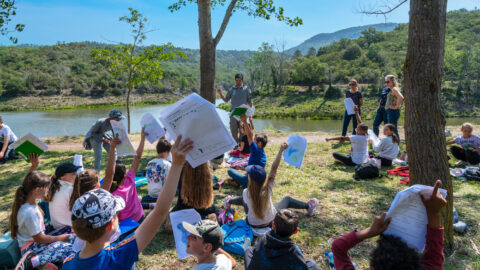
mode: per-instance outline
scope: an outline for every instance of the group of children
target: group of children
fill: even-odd
[[[169,212],[192,208],[201,215],[202,221],[197,224],[182,223],[183,228],[191,234],[187,237],[187,252],[195,256],[198,262],[196,269],[232,269],[237,263],[230,255],[221,249],[224,243],[224,236],[216,219],[220,210],[213,205],[213,196],[212,176],[207,162],[193,169],[185,160],[185,156],[193,147],[193,141],[179,136],[173,145],[163,138],[157,142],[157,157],[147,164],[148,195],[139,200],[134,179],[140,163],[147,134],[142,130],[140,143],[130,169],[116,159],[115,150],[121,142],[117,137],[111,141],[108,161],[103,182],[99,180],[98,171],[87,169],[77,174],[79,167],[71,163],[61,163],[51,178],[38,171],[39,159],[35,154],[29,157],[32,166],[16,192],[10,220],[11,235],[18,240],[22,255],[16,269],[33,269],[42,265],[49,269],[55,269],[63,263],[62,269],[133,269],[139,253],[148,245],[167,218]],[[244,208],[247,222],[258,237],[255,246],[245,247],[245,269],[318,269],[318,265],[312,260],[305,260],[301,251],[289,238],[298,232],[299,222],[297,215],[289,209],[305,209],[308,216],[313,216],[318,206],[316,197],[305,203],[287,196],[274,206],[272,199],[275,180],[283,151],[289,146],[285,142],[281,145],[268,175],[265,170],[267,159],[264,149],[268,141],[267,136],[253,133],[244,114],[241,119],[244,136],[238,150],[240,155],[250,155],[245,175],[231,168],[228,173],[232,179],[244,188],[241,197],[226,196],[224,205],[228,208],[232,205],[240,205]],[[422,197],[429,219],[429,226],[427,230],[427,249],[422,261],[412,253],[411,265],[422,265],[422,269],[440,269],[443,261],[443,233],[438,216],[446,201],[437,193],[439,181],[429,198]],[[335,241],[332,246],[336,269],[354,269],[347,254],[348,250],[363,240],[380,234],[387,228],[389,223],[384,214],[375,220],[371,227],[360,232],[355,231]],[[414,252],[397,238],[381,236],[378,248],[372,253],[371,264],[376,269],[395,269],[392,258],[405,251]],[[327,140],[348,140],[352,142],[352,155],[346,156],[337,153],[333,156],[349,165],[362,163],[369,157],[367,127],[361,120],[357,109],[357,136],[332,138]],[[375,147],[382,164],[388,165],[398,153],[398,138],[393,127],[386,125],[384,131],[385,138]],[[141,223],[134,233],[120,240],[119,223],[129,218]],[[49,202],[50,224],[45,228],[44,214],[38,205],[39,199]],[[170,206],[178,191],[178,200],[171,211]],[[143,209],[152,209],[146,217]],[[395,252],[387,256],[386,252]]]

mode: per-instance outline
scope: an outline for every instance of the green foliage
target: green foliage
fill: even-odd
[[[362,52],[360,46],[357,44],[353,44],[346,48],[345,52],[343,54],[343,59],[346,60],[354,60],[358,58],[362,55]]]
[[[331,85],[330,84],[326,92],[325,93],[325,99],[336,99],[342,97],[342,93],[340,89]]]
[[[21,32],[24,30],[25,26],[24,24],[16,24],[13,29],[9,28],[8,24],[12,21],[12,17],[16,15],[16,11],[15,0],[0,0],[0,35],[4,36],[8,35],[13,32]],[[18,38],[11,36],[10,35],[9,39],[12,43],[16,44],[18,42]]]
[[[23,79],[18,77],[13,77],[9,79],[5,83],[4,87],[5,91],[3,94],[5,96],[12,97],[25,95],[28,93],[28,89]]]

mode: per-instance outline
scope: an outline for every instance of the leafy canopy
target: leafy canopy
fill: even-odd
[[[24,30],[25,26],[24,24],[16,24],[14,28],[15,29],[10,29],[8,26],[12,19],[12,17],[16,15],[16,11],[15,0],[0,0],[0,35],[4,36],[8,35],[13,32],[21,32]],[[10,35],[9,40],[13,42],[14,44],[18,42],[18,38],[11,36]]]

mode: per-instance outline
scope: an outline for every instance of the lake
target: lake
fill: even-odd
[[[1,113],[4,122],[11,127],[15,134],[19,137],[31,132],[40,137],[47,137],[71,135],[84,135],[95,121],[100,118],[108,116],[108,112],[113,108],[86,108],[84,109],[65,110],[30,112],[5,112]],[[309,131],[340,132],[342,127],[342,120],[316,120],[294,119],[253,119],[256,130],[262,130],[270,128],[287,132],[304,132]],[[135,106],[131,108],[131,126],[132,132],[139,132],[141,129],[139,122],[144,113],[148,112],[152,113],[155,117],[159,117],[161,112],[169,105],[153,105],[151,106]],[[459,126],[463,123],[468,121],[476,124],[479,119],[475,118],[449,118],[446,125],[452,125]],[[218,108],[217,111],[227,127],[229,126],[229,117],[227,112]],[[121,108],[122,112],[126,113],[126,108]],[[371,126],[372,120],[365,122]],[[224,102],[221,100],[217,100],[217,104]]]

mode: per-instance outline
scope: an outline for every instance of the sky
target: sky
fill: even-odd
[[[130,42],[131,38],[128,25],[124,22],[119,22],[118,17],[128,15],[128,7],[136,9],[148,19],[148,29],[156,30],[147,34],[144,45],[171,43],[176,47],[199,49],[196,3],[192,3],[173,13],[167,7],[176,1],[170,0],[17,0],[17,14],[10,24],[22,23],[27,26],[22,33],[15,34],[21,44],[50,45],[60,42],[94,41],[108,43]],[[384,5],[387,1],[391,3],[400,0],[278,0],[274,2],[285,8],[286,15],[293,17],[298,16],[303,19],[303,26],[291,27],[274,19],[266,20],[249,16],[246,12],[241,11],[234,13],[222,39],[216,49],[226,50],[255,50],[264,42],[272,43],[284,41],[288,49],[317,34],[334,32],[349,27],[386,22],[384,16],[369,16],[361,14],[359,10]],[[456,10],[462,8],[470,9],[480,8],[480,0],[449,0],[447,10]],[[405,4],[387,16],[387,22],[407,23],[409,4]],[[215,36],[223,18],[226,7],[217,7],[212,14],[212,31]],[[0,35],[0,45],[12,45],[7,37]]]

